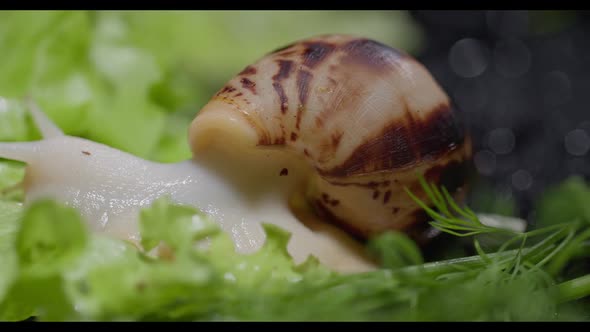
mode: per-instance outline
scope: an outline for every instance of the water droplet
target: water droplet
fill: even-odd
[[[483,150],[476,153],[474,157],[474,163],[476,168],[480,174],[485,175],[489,175],[493,174],[496,168],[496,155],[492,152],[488,150]]]
[[[497,128],[490,132],[488,139],[488,144],[491,149],[497,154],[506,154],[510,153],[513,149],[515,145],[515,137],[512,130],[508,128]]]
[[[489,55],[489,50],[483,43],[475,39],[469,38],[464,38],[455,43],[450,50],[449,57],[449,62],[452,69],[456,74],[462,77],[467,78],[475,77],[481,75],[486,69],[488,65]]]
[[[493,55],[496,71],[504,77],[515,78],[525,74],[530,69],[531,61],[531,54],[528,47],[521,41],[517,39],[506,39],[498,42],[494,48]]]
[[[528,171],[521,169],[512,174],[512,185],[513,185],[515,189],[522,191],[526,190],[530,188],[533,182],[533,179],[531,175]]]
[[[582,156],[586,154],[590,149],[590,137],[585,130],[581,129],[574,129],[565,135],[564,143],[566,151],[570,154],[576,156]]]

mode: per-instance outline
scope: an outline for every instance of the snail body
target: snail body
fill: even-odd
[[[418,189],[418,175],[423,175],[430,181],[438,183],[454,178],[451,190],[461,187],[464,175],[462,170],[471,153],[468,137],[456,119],[449,99],[424,67],[408,55],[372,40],[343,35],[326,35],[300,41],[268,54],[243,70],[214,95],[196,116],[189,129],[189,141],[194,159],[175,164],[162,164],[144,160],[98,143],[65,135],[37,110],[32,112],[45,137],[42,141],[0,144],[0,156],[24,161],[28,164],[25,181],[28,202],[48,195],[80,209],[93,229],[133,241],[139,241],[137,211],[165,194],[175,202],[192,205],[209,214],[232,236],[238,252],[246,253],[256,251],[265,241],[261,222],[276,224],[292,233],[287,249],[296,262],[302,262],[311,254],[336,271],[351,272],[372,269],[373,263],[363,254],[362,245],[351,238],[366,239],[389,229],[406,230],[424,221],[419,208],[404,192],[404,187]]]

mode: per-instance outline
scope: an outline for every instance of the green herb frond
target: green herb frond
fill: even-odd
[[[495,282],[512,282],[521,276],[534,274],[543,278],[546,285],[555,285],[554,278],[562,272],[567,263],[582,252],[588,252],[590,245],[590,230],[584,220],[579,219],[527,231],[521,232],[485,225],[471,209],[459,205],[444,187],[439,187],[420,176],[419,181],[430,205],[406,188],[406,192],[433,220],[429,224],[443,232],[461,237],[474,236],[474,249],[478,255],[464,258],[425,264],[420,267],[407,267],[398,273],[418,273],[431,276],[438,280],[462,279],[469,275],[492,269],[501,272],[494,274],[498,277]],[[559,297],[565,301],[590,295],[590,275],[585,275],[557,285]],[[510,236],[495,252],[486,253],[475,236],[483,234],[502,234]]]
[[[460,237],[465,237],[488,233],[506,233],[515,234],[515,232],[510,230],[490,226],[483,224],[475,213],[467,207],[460,207],[459,205],[445,187],[439,187],[432,183],[427,183],[423,176],[419,176],[419,180],[422,187],[429,200],[437,211],[420,199],[406,187],[404,191],[434,220],[429,224],[441,231]]]

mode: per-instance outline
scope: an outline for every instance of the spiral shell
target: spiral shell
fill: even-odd
[[[299,41],[268,54],[243,70],[226,84],[195,117],[189,132],[191,146],[195,154],[208,144],[211,130],[225,137],[228,144],[240,144],[258,148],[281,149],[295,153],[306,161],[315,171],[307,180],[306,195],[308,201],[321,216],[360,238],[366,238],[388,229],[406,230],[425,219],[424,212],[403,192],[406,186],[419,195],[418,175],[422,174],[431,182],[445,185],[453,193],[464,184],[467,161],[472,157],[469,139],[460,123],[448,97],[426,69],[409,55],[372,40],[345,35],[325,35]]]

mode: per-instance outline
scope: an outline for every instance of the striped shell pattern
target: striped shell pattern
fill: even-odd
[[[204,128],[214,126],[219,119],[233,119],[233,124],[228,131],[228,140],[242,130],[241,142],[257,148],[285,149],[299,155],[314,171],[307,181],[305,195],[308,202],[323,219],[334,223],[355,237],[364,239],[388,229],[410,230],[424,224],[426,216],[404,191],[405,186],[425,199],[418,182],[418,175],[423,175],[429,181],[444,185],[455,194],[463,187],[471,151],[469,139],[450,100],[425,67],[407,54],[375,41],[348,35],[323,35],[299,41],[270,53],[245,68],[225,85],[197,115],[190,128],[190,144],[196,154],[204,140]]]

